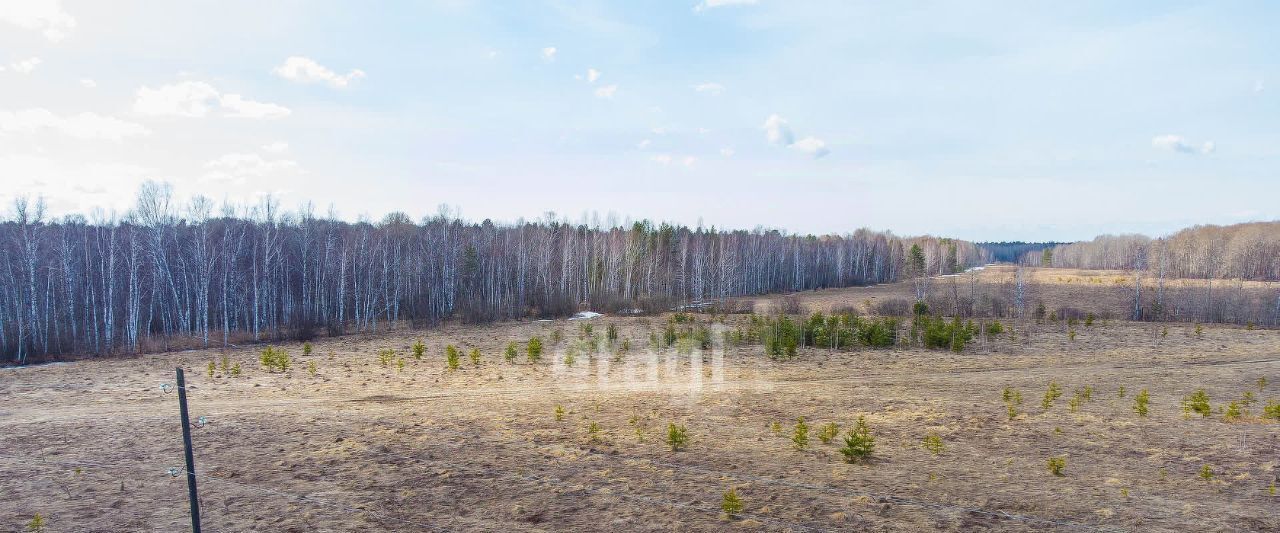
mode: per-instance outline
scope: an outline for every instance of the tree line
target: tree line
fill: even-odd
[[[1029,252],[1020,259],[1023,265],[1092,269],[1124,270],[1134,274],[1134,279],[1126,284],[1131,295],[1130,318],[1137,320],[1187,320],[1280,326],[1280,288],[1273,287],[1272,282],[1280,281],[1280,222],[1254,222],[1226,226],[1204,225],[1187,228],[1165,237],[1151,238],[1141,235],[1104,235],[1091,241],[1060,245],[1037,252]],[[1200,280],[1190,285],[1184,280]]]
[[[403,213],[391,213],[378,222],[345,222],[333,215],[317,216],[307,207],[288,212],[269,196],[253,206],[220,205],[202,196],[176,201],[168,184],[149,182],[140,189],[135,207],[120,217],[97,212],[48,220],[41,200],[16,199],[10,217],[0,221],[0,354],[18,364],[69,354],[104,354],[339,334],[406,325],[422,328],[454,317],[469,322],[564,315],[585,308],[611,312],[642,313],[739,296],[891,282],[904,277],[905,248],[919,247],[931,272],[943,273],[983,262],[989,255],[969,242],[929,237],[906,238],[864,229],[843,235],[796,235],[777,230],[726,231],[643,221],[606,227],[557,219],[550,213],[542,220],[501,224],[465,221],[445,210],[416,222]]]
[[[1226,226],[1204,225],[1187,228],[1165,237],[1153,238],[1142,235],[1103,235],[1091,241],[1057,245],[1049,249],[1048,253],[1033,251],[1023,254],[1020,261],[1023,265],[1094,269],[1141,270],[1171,278],[1216,279],[1236,279],[1260,281],[1280,280],[1280,221],[1246,223]]]

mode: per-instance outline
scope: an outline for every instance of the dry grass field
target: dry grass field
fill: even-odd
[[[294,362],[286,372],[268,372],[258,364],[259,345],[0,370],[0,531],[22,531],[37,512],[46,519],[47,531],[180,531],[187,527],[186,479],[166,473],[183,462],[177,395],[161,391],[178,365],[186,368],[192,416],[208,416],[208,426],[193,431],[205,531],[892,531],[961,530],[1280,531],[1280,496],[1274,493],[1280,461],[1280,424],[1260,417],[1267,400],[1280,400],[1280,332],[1237,327],[1142,323],[1108,320],[1076,326],[1074,340],[1064,323],[1015,322],[1011,332],[976,341],[961,353],[906,346],[845,351],[805,348],[792,360],[772,361],[759,345],[716,349],[692,358],[672,348],[652,359],[645,346],[667,317],[603,317],[585,321],[514,322],[319,339],[308,357],[299,342],[282,345]],[[877,439],[871,459],[853,465],[842,460],[839,438],[826,445],[816,437],[820,426],[835,421],[843,435],[863,416]],[[1121,273],[1039,272],[1042,295],[1083,308],[1125,304],[1093,298],[1079,305],[1081,280],[1119,277]],[[840,308],[910,292],[903,284],[799,294],[809,309]],[[600,338],[611,322],[633,346],[627,354],[580,352],[570,367],[563,360],[586,322]],[[1211,416],[1185,415],[1179,404],[1197,389],[1206,390],[1214,410]],[[689,445],[675,453],[663,441],[670,422],[688,427]],[[1250,392],[1255,400],[1238,419],[1229,421],[1218,409]],[[528,363],[523,343],[536,334],[548,342],[541,363]],[[732,487],[744,509],[735,519],[721,512],[722,494]],[[802,450],[790,439],[800,416],[810,427],[810,442]],[[449,371],[443,354],[450,343],[464,349],[459,369]],[[243,367],[239,377],[206,366],[225,357]],[[1023,399],[1012,420],[1001,394],[1008,387]],[[1145,388],[1150,394],[1150,415],[1137,416],[1134,397]],[[1041,402],[1051,381],[1062,393],[1046,411]],[[718,327],[735,328],[747,322],[746,315],[728,315]],[[521,343],[515,364],[502,358],[508,342]],[[1065,457],[1062,475],[1050,474],[1047,461]],[[411,346],[421,339],[427,346],[424,358],[413,358]],[[929,435],[941,439],[940,451],[924,446]],[[465,356],[474,347],[482,354],[478,367]],[[396,353],[386,366],[378,356],[385,349]],[[566,340],[554,346],[549,340],[558,328]],[[778,297],[755,302],[762,313]]]

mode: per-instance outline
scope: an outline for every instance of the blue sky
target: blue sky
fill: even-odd
[[[722,0],[658,2],[189,2],[0,0],[0,201],[43,194],[53,214],[126,209],[143,179],[168,180],[181,198],[195,193],[243,204],[272,193],[288,208],[308,202],[349,219],[397,210],[421,217],[448,203],[470,220],[540,218],[549,210],[577,222],[588,213],[740,228],[777,227],[799,232],[847,232],[862,227],[975,239],[1074,240],[1105,233],[1163,233],[1188,225],[1280,218],[1280,36],[1280,4],[1261,2],[802,2]]]

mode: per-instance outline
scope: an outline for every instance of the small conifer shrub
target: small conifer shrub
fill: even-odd
[[[412,346],[412,351],[413,357],[417,360],[421,360],[424,355],[425,355],[426,347],[425,343],[419,340]]]
[[[834,422],[830,422],[820,427],[818,434],[820,441],[824,444],[829,444],[839,433],[839,425]]]
[[[730,488],[728,491],[724,492],[721,507],[724,512],[729,518],[733,518],[742,512],[743,508],[742,502],[736,492],[736,488]]]
[[[1210,403],[1209,397],[1204,389],[1200,389],[1183,399],[1184,411],[1193,412],[1199,414],[1203,417],[1209,417],[1212,413],[1212,409]]]
[[[43,533],[46,529],[46,520],[40,513],[36,513],[31,520],[26,523],[26,531],[34,533]]]
[[[446,348],[446,358],[447,368],[450,370],[457,370],[460,366],[460,351],[456,346],[449,344]]]
[[[688,442],[687,428],[683,425],[678,425],[674,423],[669,423],[666,442],[673,452],[677,452],[686,447]]]
[[[1142,389],[1135,398],[1134,409],[1138,416],[1143,417],[1147,417],[1149,410],[1149,393],[1147,389]]]
[[[924,437],[923,442],[923,446],[934,455],[938,455],[944,451],[945,446],[940,435],[936,433],[932,433]]]
[[[537,336],[533,336],[528,342],[526,349],[527,355],[529,362],[534,363],[539,362],[543,350],[542,339]]]
[[[507,363],[514,363],[515,360],[518,354],[517,342],[509,342],[506,347],[504,354],[504,358]]]
[[[1062,396],[1062,391],[1056,381],[1051,381],[1044,395],[1042,402],[1042,408],[1046,411],[1050,409],[1054,401]]]
[[[844,439],[845,445],[839,450],[845,457],[846,462],[852,463],[856,463],[864,460],[873,453],[875,445],[875,439],[863,417],[860,416],[855,426]]]
[[[1055,476],[1063,476],[1066,463],[1066,457],[1050,457],[1047,461],[1047,467],[1051,474]]]
[[[803,416],[797,419],[792,438],[792,442],[795,444],[796,448],[802,450],[806,448],[809,442],[808,434],[809,430],[808,426],[805,422]]]
[[[290,365],[290,360],[288,355],[285,351],[276,349],[269,345],[260,353],[260,363],[270,371],[275,370],[282,372],[286,371]]]
[[[1212,480],[1214,476],[1214,473],[1211,467],[1207,464],[1202,465],[1199,475],[1200,478],[1206,481]]]

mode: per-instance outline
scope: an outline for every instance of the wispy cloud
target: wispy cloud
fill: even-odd
[[[11,0],[0,3],[0,21],[15,25],[23,29],[39,31],[51,42],[57,43],[63,40],[76,26],[76,20],[62,8],[60,0]]]
[[[133,108],[136,112],[147,115],[198,118],[206,117],[214,108],[222,110],[223,116],[258,119],[274,119],[288,116],[291,112],[288,108],[276,104],[260,102],[247,99],[238,94],[223,94],[207,83],[195,81],[183,81],[154,89],[144,86],[138,89]]]
[[[298,165],[295,161],[284,159],[268,160],[257,154],[245,153],[229,153],[207,162],[205,166],[207,171],[202,178],[205,181],[233,184],[244,184],[251,178],[262,178],[283,171],[292,171],[297,169]]]
[[[1216,149],[1216,144],[1212,141],[1206,141],[1197,146],[1182,136],[1173,134],[1167,134],[1154,137],[1151,142],[1152,146],[1158,149],[1162,149],[1187,154],[1208,154],[1213,153]]]
[[[272,153],[283,153],[289,149],[289,144],[285,142],[281,141],[277,141],[263,146],[261,147],[264,151]]]
[[[344,88],[354,81],[366,77],[365,72],[359,69],[352,69],[346,74],[339,74],[310,58],[299,56],[293,56],[286,59],[284,63],[274,68],[272,72],[282,78],[301,83],[325,83],[336,88]]]
[[[724,90],[724,86],[718,83],[712,82],[703,82],[692,86],[693,89],[698,92],[716,96],[720,95]]]
[[[715,8],[732,6],[753,5],[758,3],[758,0],[704,0],[694,7],[694,12],[699,12]]]
[[[18,61],[10,64],[9,68],[14,71],[23,74],[29,74],[44,61],[37,57],[32,57],[27,59]]]
[[[595,96],[604,99],[612,99],[617,91],[618,87],[615,83],[610,85],[602,86],[595,90]]]
[[[552,46],[541,48],[541,57],[546,61],[552,61],[555,59],[557,52],[557,48]]]
[[[820,139],[813,137],[805,137],[789,146],[808,155],[813,158],[820,158],[830,153],[826,147],[826,143]]]
[[[30,134],[46,131],[50,131],[78,139],[99,139],[119,142],[126,138],[150,135],[152,131],[142,125],[115,118],[94,113],[83,113],[64,117],[42,108],[35,108],[17,111],[0,111],[0,134]]]

